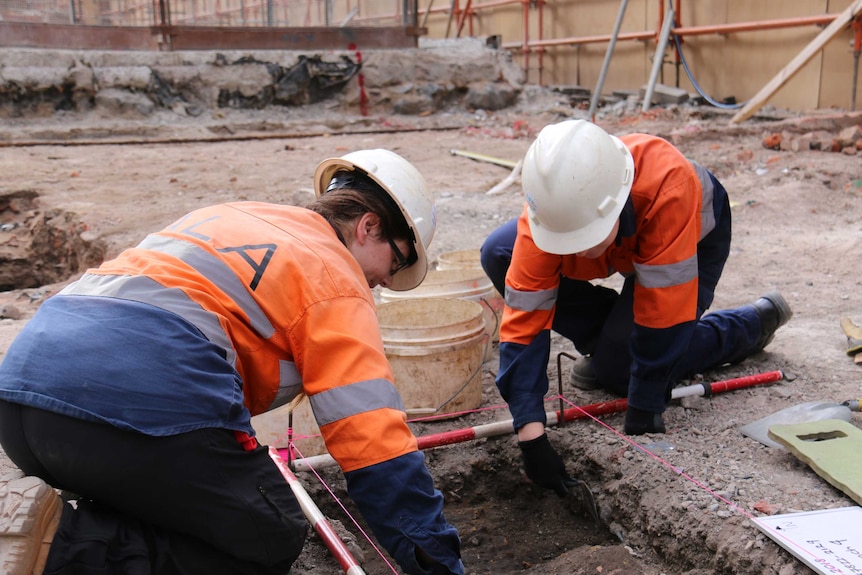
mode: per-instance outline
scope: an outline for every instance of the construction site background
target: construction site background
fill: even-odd
[[[494,45],[511,52],[527,83],[549,86],[581,86],[594,91],[601,79],[602,92],[643,89],[652,76],[664,21],[673,13],[672,35],[662,53],[658,81],[730,106],[752,97],[817,37],[836,16],[859,0],[709,0],[701,1],[663,0],[484,0],[4,0],[0,6],[0,45],[5,47],[138,50],[241,49],[401,49],[418,46],[419,37],[438,39],[471,36],[492,38]],[[809,59],[769,100],[772,105],[793,109],[856,108],[861,21],[858,15]],[[607,63],[608,48],[613,40],[614,50]]]

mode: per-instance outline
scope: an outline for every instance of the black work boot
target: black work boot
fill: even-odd
[[[666,429],[661,414],[647,411],[632,407],[627,407],[624,425],[624,433],[627,435],[642,435],[646,433],[665,433]]]
[[[597,377],[591,365],[591,360],[590,356],[584,356],[581,360],[574,365],[569,374],[569,381],[571,385],[583,390],[594,390],[601,387]]]
[[[789,321],[793,314],[787,301],[782,297],[778,291],[773,290],[764,295],[752,304],[760,320],[761,325],[760,336],[752,352],[750,353],[756,353],[763,350],[772,340],[777,329]]]

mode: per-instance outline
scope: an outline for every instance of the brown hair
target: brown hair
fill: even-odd
[[[411,240],[410,230],[400,210],[391,197],[378,185],[363,174],[356,172],[338,171],[326,191],[314,202],[308,208],[324,217],[336,230],[342,238],[347,225],[366,213],[373,213],[380,219],[381,235],[387,239],[404,239]]]

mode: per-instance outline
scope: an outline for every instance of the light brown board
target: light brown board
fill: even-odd
[[[771,426],[768,432],[769,437],[785,447],[799,459],[805,462],[821,477],[853,499],[857,503],[862,504],[862,456],[862,430],[843,420],[830,419],[796,424],[782,424]]]
[[[758,111],[778,89],[786,83],[818,52],[835,36],[843,30],[858,12],[862,11],[862,0],[856,0],[832,22],[765,86],[731,119],[731,123],[738,123],[748,118]]]

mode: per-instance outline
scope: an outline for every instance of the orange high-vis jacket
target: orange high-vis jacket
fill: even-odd
[[[511,264],[506,277],[507,301],[501,326],[501,341],[528,345],[539,332],[551,329],[560,275],[579,280],[590,280],[608,277],[617,272],[625,276],[635,275],[634,318],[636,325],[659,330],[695,320],[697,312],[698,283],[697,248],[699,240],[712,229],[712,203],[704,203],[704,179],[709,178],[665,140],[645,134],[633,134],[620,137],[634,158],[634,181],[630,194],[636,229],[633,235],[620,234],[619,243],[612,244],[602,255],[594,259],[570,255],[557,255],[544,252],[533,243],[528,224],[526,205],[518,223],[518,233]]]
[[[385,355],[373,298],[362,269],[322,216],[304,208],[252,202],[241,202],[202,208],[191,213],[94,270],[66,289],[63,294],[113,297],[147,303],[179,315],[199,329],[211,341],[220,346],[241,377],[243,401],[252,416],[285,404],[302,392],[307,393],[328,450],[345,472],[380,463],[417,450],[417,441],[407,425],[401,399],[393,383],[393,373]]]

